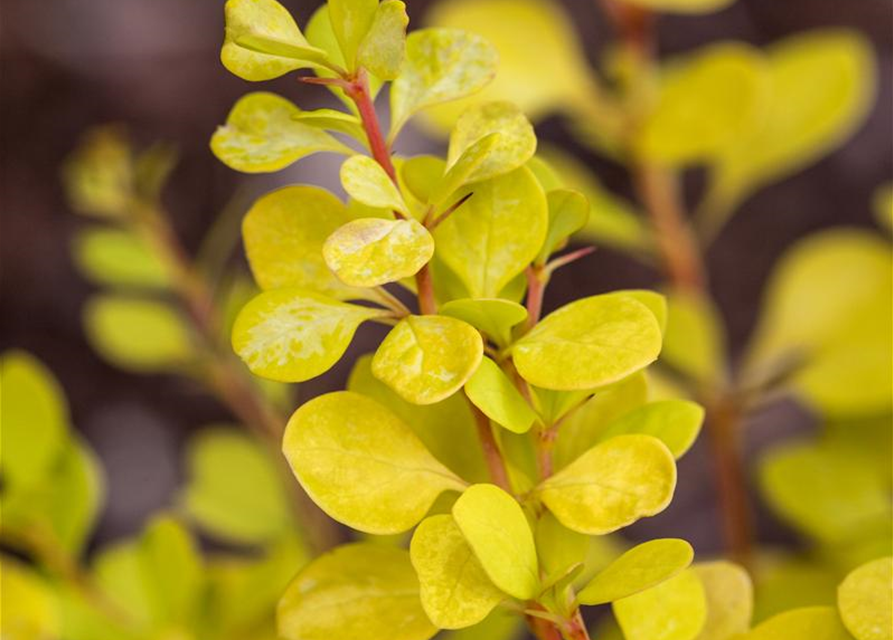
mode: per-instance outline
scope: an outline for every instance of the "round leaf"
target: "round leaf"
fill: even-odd
[[[334,33],[346,62],[350,70],[354,70],[358,49],[372,25],[379,5],[377,0],[328,0],[327,4]]]
[[[583,228],[588,221],[590,209],[589,203],[583,194],[569,189],[556,189],[548,192],[547,197],[549,212],[549,225],[546,239],[537,258],[537,263],[541,265],[545,264],[551,254],[558,250],[566,244],[568,238]]]
[[[853,640],[841,622],[838,613],[833,607],[816,606],[795,609],[779,614],[760,624],[740,639],[742,640]]]
[[[539,579],[537,556],[533,535],[525,515],[517,501],[503,490],[492,484],[478,484],[467,488],[452,507],[453,518],[490,579],[499,589],[521,600],[531,599],[537,594]]]
[[[326,132],[298,121],[296,117],[301,113],[300,109],[286,99],[271,93],[258,92],[248,94],[240,99],[229,113],[226,124],[218,128],[211,140],[211,149],[216,157],[232,169],[247,173],[264,173],[278,171],[311,154],[326,151],[343,153],[349,155],[354,152]]]
[[[318,558],[301,570],[279,602],[277,613],[279,635],[288,640],[330,640],[334,638],[366,638],[370,640],[426,640],[436,633],[421,606],[419,599],[419,584],[406,551],[383,545],[362,543],[342,546]]]
[[[727,360],[724,327],[719,311],[710,299],[702,294],[690,291],[673,291],[666,297],[666,310],[667,320],[661,359],[675,369],[697,382],[708,383],[722,379],[728,375],[724,367]]]
[[[689,640],[696,637],[705,624],[707,613],[707,604],[704,588],[697,576],[692,570],[686,570],[674,577],[646,590],[613,603],[612,608],[626,640]]]
[[[625,435],[616,437],[592,448],[566,467],[540,484],[536,491],[540,498],[562,524],[573,530],[592,535],[602,535],[628,525],[642,517],[655,515],[667,507],[671,501],[676,482],[676,470],[673,456],[662,442],[651,436],[641,435]]]
[[[81,274],[90,281],[101,285],[155,288],[166,288],[171,280],[169,270],[154,251],[138,236],[123,230],[95,227],[81,232],[76,236],[73,248],[73,258]]]
[[[345,284],[358,287],[373,287],[413,276],[430,260],[434,252],[434,241],[427,229],[414,219],[390,220],[375,218],[363,218],[349,223],[336,230],[326,241],[323,247],[323,255],[328,266]]]
[[[704,409],[694,402],[682,400],[664,400],[646,404],[631,411],[612,423],[599,434],[599,442],[618,435],[638,433],[654,436],[663,442],[677,459],[684,455],[693,444],[701,428],[704,418]]]
[[[233,326],[232,347],[256,375],[284,382],[300,382],[320,375],[336,364],[347,348],[361,322],[387,314],[382,310],[343,303],[319,294],[297,288],[288,288],[264,292],[254,298],[241,310]]]
[[[410,546],[410,556],[420,582],[422,604],[427,615],[438,628],[453,629],[471,626],[483,620],[506,596],[492,583],[452,517],[448,515],[435,515],[424,520],[415,531]]]
[[[484,357],[478,369],[465,385],[465,391],[470,401],[482,411],[485,415],[498,424],[515,433],[526,433],[537,419],[537,415],[502,369],[491,358]]]
[[[450,301],[441,306],[439,310],[440,314],[460,319],[472,325],[499,345],[504,346],[511,342],[511,329],[527,319],[527,309],[518,303],[500,298],[482,298],[474,299],[466,298]]]
[[[596,575],[578,594],[578,599],[582,604],[595,605],[612,602],[635,594],[655,586],[673,577],[690,565],[694,555],[691,545],[684,540],[671,538],[654,540],[638,545],[629,550]]]
[[[730,640],[749,630],[753,609],[753,586],[749,575],[744,568],[727,561],[715,561],[695,564],[693,569],[703,584],[707,600],[707,620],[696,640]]]
[[[357,201],[372,207],[392,209],[408,215],[409,211],[397,187],[384,170],[373,158],[361,155],[354,155],[346,160],[341,166],[340,175],[342,184],[346,192]]]
[[[314,501],[333,518],[358,530],[378,534],[398,533],[407,530],[420,521],[439,494],[448,489],[461,490],[465,484],[431,455],[411,429],[390,411],[373,400],[354,392],[335,392],[313,399],[299,408],[290,419],[283,439],[283,450],[298,480]]]
[[[514,362],[520,374],[529,382],[540,387],[563,390],[592,389],[615,382],[647,366],[657,358],[661,347],[661,329],[654,315],[645,305],[631,297],[620,294],[605,294],[575,301],[550,314],[512,347]]]
[[[483,354],[483,343],[479,332],[465,322],[444,316],[408,316],[395,326],[380,345],[372,361],[372,373],[406,400],[415,404],[432,404],[450,396],[465,384],[480,364]]]
[[[893,559],[885,557],[870,562],[859,567],[846,576],[838,590],[838,606],[844,624],[857,640],[890,640],[893,636],[893,613],[890,608],[893,601]]]
[[[393,80],[399,76],[405,53],[405,32],[409,21],[404,3],[399,0],[384,0],[377,8],[372,24],[359,49],[358,62],[381,80]]]
[[[62,623],[58,604],[51,587],[35,572],[17,560],[5,555],[0,557],[0,589],[3,595],[2,633],[4,638],[20,640],[38,640],[57,637]]]

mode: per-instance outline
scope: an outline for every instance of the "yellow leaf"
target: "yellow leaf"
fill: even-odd
[[[793,609],[777,615],[765,621],[743,636],[740,640],[851,640],[851,637],[841,622],[837,611],[832,607],[817,607]]]
[[[688,569],[654,587],[623,599],[614,602],[612,607],[626,640],[689,640],[697,635],[704,626],[707,615],[706,595],[703,586],[694,571]]]
[[[360,46],[358,54],[358,62],[381,80],[394,80],[399,76],[405,53],[405,33],[409,20],[404,2],[397,0],[386,0],[378,6],[371,26]]]
[[[707,602],[707,618],[703,628],[695,640],[730,640],[747,631],[750,626],[753,607],[753,586],[749,575],[745,569],[738,565],[727,561],[716,561],[705,563],[699,563],[693,566],[693,570],[703,584]]]
[[[847,575],[838,590],[838,604],[844,624],[857,640],[890,640],[893,636],[893,613],[890,608],[893,601],[893,558],[884,557],[862,565]]]
[[[408,216],[409,210],[397,187],[384,170],[373,158],[361,155],[356,155],[349,158],[342,164],[340,172],[341,182],[346,192],[354,199],[368,206],[379,208],[394,209]]]
[[[469,399],[473,403],[489,418],[498,424],[515,433],[526,433],[537,419],[537,415],[502,369],[490,358],[484,357],[478,369],[465,385],[465,391]]]

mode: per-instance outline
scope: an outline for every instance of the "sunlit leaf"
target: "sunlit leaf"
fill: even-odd
[[[656,359],[661,347],[661,331],[657,319],[648,307],[633,298],[619,294],[606,294],[581,299],[564,306],[546,317],[512,347],[512,354],[519,373],[529,382],[540,387],[563,390],[592,389],[615,382],[647,366]]]
[[[582,604],[594,605],[607,603],[622,599],[651,588],[673,577],[689,566],[694,556],[692,547],[684,540],[669,538],[649,541],[632,548],[596,575],[578,594],[578,599]]]
[[[445,161],[437,156],[427,155],[422,155],[406,159],[400,170],[402,180],[411,194],[421,202],[429,202],[431,194],[442,178],[445,170]]]
[[[524,513],[516,500],[503,490],[493,484],[479,484],[468,487],[452,508],[453,518],[492,582],[501,590],[519,599],[526,600],[536,596],[539,579],[538,563],[533,534]]]
[[[750,626],[753,607],[753,586],[749,575],[743,567],[727,561],[714,561],[705,563],[698,563],[693,566],[693,570],[703,584],[707,602],[707,618],[703,628],[695,640],[730,640],[747,631]]]
[[[474,299],[466,298],[464,299],[452,300],[443,305],[439,310],[440,314],[460,319],[470,324],[482,332],[499,345],[506,346],[511,340],[511,329],[522,322],[527,318],[527,309],[521,305],[501,298],[482,298]]]
[[[420,583],[422,604],[427,615],[438,628],[452,629],[470,626],[483,620],[499,602],[507,597],[490,580],[451,515],[435,515],[424,520],[415,531],[410,547],[410,555]]]
[[[851,637],[841,622],[837,611],[832,607],[806,607],[787,611],[775,616],[757,626],[747,634],[740,636],[741,640],[851,640]]]
[[[254,543],[268,541],[286,531],[292,524],[288,499],[272,458],[255,440],[232,428],[214,427],[201,431],[191,439],[187,453],[189,479],[180,496],[183,507],[192,519],[213,535],[237,542]]]
[[[589,538],[582,534],[564,527],[551,512],[545,511],[537,521],[535,532],[535,539],[539,561],[546,578],[565,572],[572,566],[585,561],[589,547]]]
[[[509,378],[495,362],[489,358],[485,357],[476,371],[465,385],[465,391],[469,398],[485,415],[498,424],[516,433],[526,433],[537,418],[536,414]]]
[[[473,194],[467,202],[449,216],[434,232],[438,255],[459,277],[474,298],[499,297],[502,289],[534,259],[542,246],[548,226],[548,211],[545,195],[530,171],[524,167],[510,173],[473,185],[457,193],[458,198],[467,193]],[[507,228],[523,229],[525,233],[504,233]]]
[[[545,242],[535,262],[541,265],[545,264],[551,254],[563,248],[571,236],[581,230],[588,221],[590,209],[589,204],[585,197],[579,192],[567,189],[556,189],[548,192],[547,197],[549,212],[549,226]]]
[[[0,558],[0,589],[3,595],[3,610],[0,619],[0,635],[11,640],[48,640],[57,637],[61,626],[58,606],[51,587],[35,573],[19,561],[3,554]]]
[[[885,556],[859,567],[847,575],[839,587],[838,596],[838,605],[842,619],[847,629],[859,640],[890,640],[893,636],[893,612],[890,607],[893,602],[893,559]]]
[[[483,344],[479,332],[465,322],[444,316],[425,315],[405,317],[387,336],[378,348],[372,362],[372,373],[407,401],[417,404],[431,404],[447,398],[464,385],[480,364],[483,352]]]
[[[618,435],[639,433],[654,436],[663,442],[677,459],[686,453],[695,441],[704,420],[704,409],[696,403],[685,400],[664,400],[649,403],[636,408],[611,423],[599,433],[598,440],[602,441]]]
[[[287,9],[274,0],[228,0],[225,6],[226,28],[226,37],[221,53],[221,61],[228,70],[243,79],[251,81],[260,81],[272,79],[294,70],[318,65],[326,61],[326,52],[309,45]]]
[[[267,291],[257,296],[242,309],[233,327],[232,340],[233,349],[256,375],[285,382],[299,382],[318,376],[332,367],[343,355],[359,325],[365,321],[386,314],[383,310],[343,303],[319,294],[301,289],[289,288]]]
[[[723,368],[726,360],[726,347],[722,321],[718,311],[707,297],[691,291],[672,291],[667,296],[667,324],[660,361],[698,382],[705,383],[721,380],[727,375]]]
[[[372,25],[379,5],[377,0],[328,0],[327,4],[332,25],[337,40],[349,70],[354,70],[358,49]]]
[[[168,304],[150,299],[112,295],[97,295],[89,300],[84,309],[84,323],[87,336],[93,347],[107,360],[120,368],[137,372],[152,372],[172,370],[186,365],[195,357],[192,337],[183,317]]]
[[[74,262],[83,276],[94,283],[111,286],[162,288],[169,286],[171,277],[168,269],[151,247],[136,235],[122,230],[96,227],[82,231],[75,237],[72,251]]]
[[[403,532],[419,522],[439,494],[446,490],[461,490],[464,486],[461,480],[435,459],[408,427],[390,411],[373,400],[354,392],[335,392],[316,398],[302,405],[289,420],[283,443],[283,450],[296,476],[312,499],[332,517],[354,528],[370,533],[385,534]]]
[[[484,87],[496,74],[498,54],[493,46],[480,36],[457,29],[433,28],[413,31],[406,39],[406,56],[401,74],[394,82],[391,89],[391,108],[392,120],[390,138],[394,137],[409,117],[421,109],[472,94]]]
[[[676,482],[676,469],[672,455],[663,443],[649,435],[625,435],[616,437],[592,448],[566,467],[540,484],[536,490],[537,495],[563,525],[573,530],[593,535],[601,535],[628,525],[642,517],[655,515],[667,507],[672,497]]]
[[[451,200],[458,202],[468,193],[455,194],[457,190],[471,181],[478,168],[484,164],[500,143],[500,137],[498,133],[489,133],[471,143],[456,161],[445,172],[435,187],[429,192],[429,199],[432,204],[440,206],[448,206]]]
[[[696,636],[704,626],[707,616],[707,604],[705,590],[695,572],[688,569],[654,587],[614,602],[612,608],[626,640],[690,640]]]
[[[707,13],[717,11],[723,9],[732,4],[735,0],[620,0],[623,2],[659,12],[676,13]]]
[[[277,619],[279,634],[287,640],[330,640],[334,638],[367,638],[371,640],[427,640],[437,632],[422,609],[419,599],[419,583],[406,551],[382,545],[360,543],[343,546],[316,559],[299,573],[279,602]]]
[[[377,8],[370,28],[360,46],[358,53],[358,62],[382,80],[393,80],[399,76],[405,53],[405,32],[409,21],[404,3],[399,0],[384,0]]]
[[[356,115],[329,108],[321,108],[308,111],[302,110],[292,117],[299,122],[316,128],[343,133],[350,136],[364,144],[368,141],[360,119]]]
[[[347,159],[342,165],[340,173],[342,185],[349,195],[357,201],[372,207],[393,209],[408,215],[409,211],[397,187],[382,167],[371,157],[360,155],[356,155]]]
[[[211,150],[218,159],[234,170],[249,173],[265,173],[278,171],[309,155],[319,152],[336,152],[350,155],[354,152],[324,131],[300,122],[297,118],[301,113],[300,109],[286,99],[272,93],[256,92],[245,95],[233,107],[229,114],[225,125],[218,127],[211,139]]]

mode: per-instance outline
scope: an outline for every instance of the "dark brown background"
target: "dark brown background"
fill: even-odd
[[[147,513],[168,504],[182,475],[179,450],[188,431],[210,422],[228,419],[225,411],[187,382],[162,376],[144,377],[125,374],[102,362],[87,345],[80,329],[80,308],[92,289],[72,269],[68,253],[72,231],[84,222],[68,211],[59,182],[59,166],[86,127],[110,121],[126,123],[141,144],[160,139],[177,142],[183,158],[166,198],[176,225],[188,246],[195,247],[212,220],[241,184],[252,195],[281,182],[317,182],[333,188],[334,160],[307,161],[276,177],[245,178],[227,170],[210,155],[206,143],[237,97],[253,88],[227,73],[217,61],[223,27],[222,0],[1,0],[0,5],[2,76],[0,83],[2,297],[0,348],[21,347],[34,352],[54,370],[68,393],[74,422],[101,455],[110,480],[109,504],[99,529],[100,540],[135,531]],[[666,17],[660,24],[662,54],[683,51],[714,39],[735,38],[763,44],[807,28],[841,24],[859,29],[873,40],[878,58],[879,89],[877,103],[866,124],[847,145],[812,168],[766,190],[749,200],[709,253],[712,286],[728,322],[732,347],[739,349],[751,329],[765,278],[780,253],[794,240],[815,229],[842,224],[870,225],[872,192],[893,173],[891,137],[891,48],[893,17],[891,0],[740,0],[728,10],[705,17]],[[682,462],[678,496],[666,514],[637,526],[633,535],[680,535],[691,539],[700,553],[719,549],[703,449],[698,448]],[[547,308],[570,298],[614,288],[655,284],[655,274],[607,250],[601,250],[574,268],[558,274],[549,290]],[[809,428],[809,419],[791,405],[781,405],[753,419],[748,432],[749,451],[792,432]],[[577,152],[614,190],[627,191],[624,172],[577,146],[561,121],[549,120],[539,127],[540,136]],[[591,0],[564,0],[594,58],[610,33]],[[309,108],[323,93],[284,79],[272,87]],[[762,511],[759,530],[764,540],[785,540],[787,532]],[[307,394],[342,383],[348,368],[343,364],[322,382],[306,387]],[[317,0],[284,0],[303,24]],[[430,149],[433,144],[412,133],[402,138],[401,151]],[[428,1],[409,0],[410,13],[418,24]]]

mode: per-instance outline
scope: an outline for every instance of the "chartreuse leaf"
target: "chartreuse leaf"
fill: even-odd
[[[654,314],[662,333],[666,332],[668,321],[669,310],[668,297],[650,290],[642,289],[627,289],[614,291],[613,295],[633,298],[644,305]]]
[[[229,114],[225,125],[218,127],[211,139],[211,150],[218,159],[232,169],[246,173],[263,173],[279,171],[306,156],[319,152],[336,152],[350,155],[354,152],[324,131],[300,122],[297,118],[301,113],[300,109],[286,99],[274,94],[265,92],[254,92],[246,95],[236,102]]]
[[[590,449],[566,467],[540,484],[536,489],[536,494],[563,525],[573,530],[592,535],[602,535],[628,525],[642,517],[655,515],[667,507],[675,490],[676,468],[672,455],[663,443],[649,435],[624,435],[613,438]]]
[[[428,405],[416,405],[405,400],[373,375],[371,369],[372,354],[367,354],[357,360],[348,380],[347,389],[370,397],[389,409],[411,428],[434,456],[462,478],[471,481],[483,481],[489,476],[481,450],[476,426],[467,401],[461,394],[455,394],[440,402]]]
[[[159,517],[152,521],[143,534],[139,544],[141,570],[154,620],[161,626],[191,621],[200,602],[204,573],[201,559],[196,543],[187,531],[176,521],[167,517]]]
[[[9,556],[3,555],[0,559],[0,589],[3,595],[3,609],[0,618],[0,635],[11,640],[43,640],[57,637],[61,627],[59,608],[51,587],[29,568]]]
[[[621,0],[624,2],[660,12],[677,13],[707,13],[720,10],[732,4],[735,0]]]
[[[509,102],[500,101],[487,103],[469,109],[462,114],[451,133],[447,158],[447,167],[451,168],[474,143],[492,134],[497,134],[495,145],[489,151],[484,159],[466,178],[466,182],[475,182],[488,179],[509,172],[525,164],[535,154],[537,142],[533,127],[518,107]]]
[[[847,575],[838,590],[838,605],[843,623],[857,640],[890,640],[893,636],[893,613],[890,608],[893,601],[893,559],[885,557],[870,562],[859,567]]]
[[[356,155],[347,159],[342,165],[340,172],[342,186],[353,199],[372,207],[394,209],[408,216],[409,210],[397,187],[384,170],[373,158],[361,155]]]
[[[453,518],[490,579],[499,589],[521,600],[532,599],[536,595],[539,582],[539,572],[534,537],[524,513],[516,500],[503,490],[493,484],[479,484],[468,487],[452,507]]]
[[[581,230],[586,224],[589,218],[590,206],[585,197],[579,192],[567,189],[556,189],[548,192],[547,197],[549,212],[549,225],[545,242],[536,259],[537,264],[541,265],[545,264],[550,255],[564,247],[571,236]]]
[[[718,311],[707,297],[692,291],[673,291],[667,295],[667,325],[661,355],[661,360],[697,382],[707,382],[721,380],[727,375],[724,369],[726,345],[722,322]]]
[[[251,543],[267,542],[283,534],[293,525],[289,509],[289,498],[285,493],[273,460],[257,442],[235,429],[222,427],[210,427],[200,432],[191,439],[187,453],[189,479],[180,496],[180,501],[187,514],[204,529],[213,535],[236,542]]]
[[[514,171],[471,186],[459,192],[458,197],[468,193],[473,194],[468,201],[450,215],[435,231],[438,255],[466,286],[473,298],[499,297],[503,288],[535,258],[543,243],[548,225],[548,211],[545,195],[531,172],[523,167]],[[524,229],[524,233],[504,233],[507,228]]]
[[[243,79],[251,81],[269,80],[297,69],[317,66],[327,61],[325,52],[309,45],[289,12],[275,0],[228,0],[225,6],[226,34],[220,60],[229,71]]]
[[[380,345],[372,361],[372,371],[375,376],[390,387],[404,399],[415,404],[431,404],[447,398],[464,385],[475,371],[480,363],[483,355],[483,343],[479,332],[463,321],[444,316],[425,315],[404,317],[391,331]]]
[[[470,182],[473,174],[483,165],[499,144],[500,138],[499,133],[490,133],[475,141],[464,151],[455,163],[446,170],[441,179],[429,194],[429,200],[433,205],[452,204],[447,200],[462,186]],[[452,199],[458,202],[460,197],[467,197],[466,193]]]
[[[886,229],[887,233],[893,231],[893,183],[887,183],[876,190],[873,202],[873,207],[877,223]]]
[[[649,308],[634,298],[620,294],[604,294],[575,301],[559,309],[546,317],[512,347],[513,358],[520,375],[530,383],[547,389],[570,390],[591,389],[613,383],[647,366],[656,359],[661,347],[661,330],[656,318]]]
[[[47,523],[58,545],[76,557],[82,552],[93,530],[105,496],[104,478],[101,466],[94,452],[79,439],[73,439],[67,445],[52,471],[48,481],[27,496],[29,508]],[[7,511],[4,507],[4,517],[9,520]]]
[[[420,521],[439,494],[446,490],[462,490],[464,483],[431,455],[411,429],[389,410],[373,400],[354,392],[335,392],[316,398],[302,405],[289,420],[283,442],[283,450],[297,478],[314,501],[333,518],[356,529],[370,533],[387,534],[406,531]]]
[[[359,116],[334,109],[326,108],[322,108],[308,111],[300,110],[292,118],[299,122],[316,128],[344,133],[365,144],[367,143],[367,137]]]
[[[694,442],[702,426],[705,412],[701,406],[693,402],[685,400],[664,400],[649,403],[636,408],[609,424],[598,436],[599,441],[607,440],[617,435],[639,433],[654,436],[663,442],[677,460],[687,452]]]
[[[845,141],[863,121],[871,104],[875,80],[873,57],[869,43],[857,32],[842,30],[819,30],[789,37],[768,49],[768,104],[750,126],[742,128],[735,144],[727,146],[715,167],[711,186],[701,213],[700,222],[707,233],[713,232],[724,223],[734,206],[753,190],[768,182],[780,179],[812,163]]]
[[[444,635],[444,640],[516,640],[521,635],[521,629],[524,625],[523,620],[512,612],[501,609],[496,609],[481,622],[472,626],[457,630],[450,631]]]
[[[240,312],[233,327],[232,344],[234,350],[256,375],[284,382],[299,382],[318,376],[336,364],[347,348],[358,326],[367,320],[385,315],[383,310],[344,303],[317,293],[295,288],[287,288],[264,292],[252,299]]]
[[[511,329],[525,320],[528,314],[526,308],[519,304],[500,298],[480,298],[476,299],[466,298],[447,302],[439,310],[440,314],[460,319],[470,324],[485,334],[498,345],[507,346],[511,341]]]
[[[599,436],[606,427],[630,411],[644,404],[648,398],[648,384],[643,373],[637,373],[615,384],[600,390],[566,419],[559,430],[553,455],[553,463],[557,469],[564,467],[599,441]],[[552,421],[561,416],[553,413],[551,417]],[[542,390],[537,390],[537,396],[541,395]]]
[[[279,635],[288,640],[329,640],[333,638],[367,638],[371,640],[427,640],[437,631],[425,615],[419,600],[419,583],[406,551],[384,545],[361,543],[342,546],[316,559],[300,571],[279,602],[277,613]]]
[[[353,71],[356,67],[357,50],[372,26],[378,6],[378,0],[328,0],[327,4],[332,26],[349,71]]]
[[[777,615],[758,625],[747,634],[740,636],[741,640],[853,640],[841,622],[838,612],[832,607],[816,606],[793,609]]]
[[[841,542],[876,522],[889,522],[890,512],[888,481],[861,456],[842,447],[826,447],[810,443],[800,443],[774,448],[762,461],[759,476],[764,495],[769,503],[783,518],[811,535],[828,542]]]
[[[747,631],[750,626],[753,607],[753,586],[749,575],[745,569],[738,565],[727,561],[715,561],[695,564],[693,570],[702,583],[707,600],[707,619],[700,633],[696,636],[696,640],[730,640]]]
[[[480,35],[495,46],[499,54],[498,74],[491,84],[469,99],[438,107],[426,113],[423,120],[445,134],[450,130],[460,114],[470,105],[499,100],[511,101],[533,120],[538,120],[553,110],[563,108],[569,103],[585,97],[591,86],[589,66],[574,29],[558,2],[534,0],[451,0],[436,3],[427,17],[429,25],[463,29]],[[537,46],[519,46],[525,42],[536,42]],[[532,77],[547,80],[532,82]]]
[[[707,617],[707,603],[704,587],[694,571],[687,569],[653,587],[612,603],[614,614],[627,640],[689,640],[697,636],[703,627]]]
[[[547,581],[565,572],[571,567],[585,561],[589,547],[589,538],[582,534],[564,527],[551,512],[545,510],[536,523],[535,539],[539,561]]]
[[[389,81],[398,77],[404,59],[406,30],[409,21],[404,3],[399,0],[384,0],[377,8],[370,28],[360,46],[358,53],[358,63],[374,74],[379,79]]]
[[[301,185],[287,187],[271,192],[258,199],[244,218],[242,230],[248,261],[255,279],[262,289],[274,289],[297,287],[322,293],[340,299],[359,298],[368,295],[357,289],[344,285],[328,268],[323,257],[322,248],[326,238],[351,219],[345,207],[338,198],[321,188]]]
[[[658,99],[653,111],[639,130],[633,143],[638,154],[650,161],[663,164],[677,165],[706,160],[712,157],[738,135],[741,128],[756,118],[765,102],[767,81],[762,58],[757,50],[743,43],[727,42],[712,45],[680,60],[668,63],[660,76]]]
[[[76,213],[103,218],[117,218],[127,214],[134,195],[135,173],[132,148],[123,128],[117,125],[107,125],[88,129],[76,151],[65,161],[62,176],[69,205]]]
[[[421,109],[472,94],[484,87],[496,74],[498,58],[495,48],[480,36],[457,29],[431,28],[412,32],[406,39],[406,56],[400,76],[393,82],[390,96],[392,120],[389,138],[393,139],[411,115]]]
[[[478,368],[465,385],[465,391],[469,399],[489,418],[498,424],[515,433],[526,433],[537,419],[537,415],[502,369],[490,358],[484,357]]]
[[[819,564],[811,559],[794,556],[775,555],[767,557],[759,572],[755,574],[754,607],[753,623],[758,623],[782,612],[792,609],[810,606],[830,606],[836,603],[836,594],[840,579],[837,571],[823,563]]]
[[[691,545],[684,540],[670,538],[654,540],[638,545],[626,552],[595,576],[578,594],[579,602],[586,605],[597,605],[616,601],[649,589],[673,577],[690,565],[694,555]]]
[[[404,161],[400,169],[401,178],[407,189],[419,202],[429,202],[433,191],[440,181],[445,171],[445,161],[437,156],[422,155],[410,158]]]
[[[375,218],[363,218],[348,223],[337,230],[327,239],[323,247],[323,255],[329,268],[346,284],[359,287],[374,287],[415,275],[431,258],[434,252],[434,240],[426,228],[414,219],[390,220]]]
[[[483,620],[507,596],[493,584],[451,515],[436,515],[425,519],[418,527],[413,535],[410,547],[410,556],[420,583],[422,605],[428,617],[439,629],[455,629],[471,626]]]
[[[94,227],[80,232],[75,238],[72,253],[75,264],[83,276],[94,283],[110,286],[142,287],[149,288],[166,288],[170,283],[170,271],[149,245],[136,235],[123,230],[100,227]]]
[[[0,358],[0,421],[3,425],[0,440],[2,451],[2,468],[4,501],[8,491],[32,485],[43,477],[64,448],[68,429],[68,408],[63,392],[51,372],[33,356],[23,351],[7,351]]]
[[[171,370],[185,366],[195,357],[193,339],[182,317],[169,305],[155,300],[117,295],[97,295],[90,299],[84,308],[83,319],[88,340],[96,351],[114,365],[127,370],[139,372],[153,372]]]

